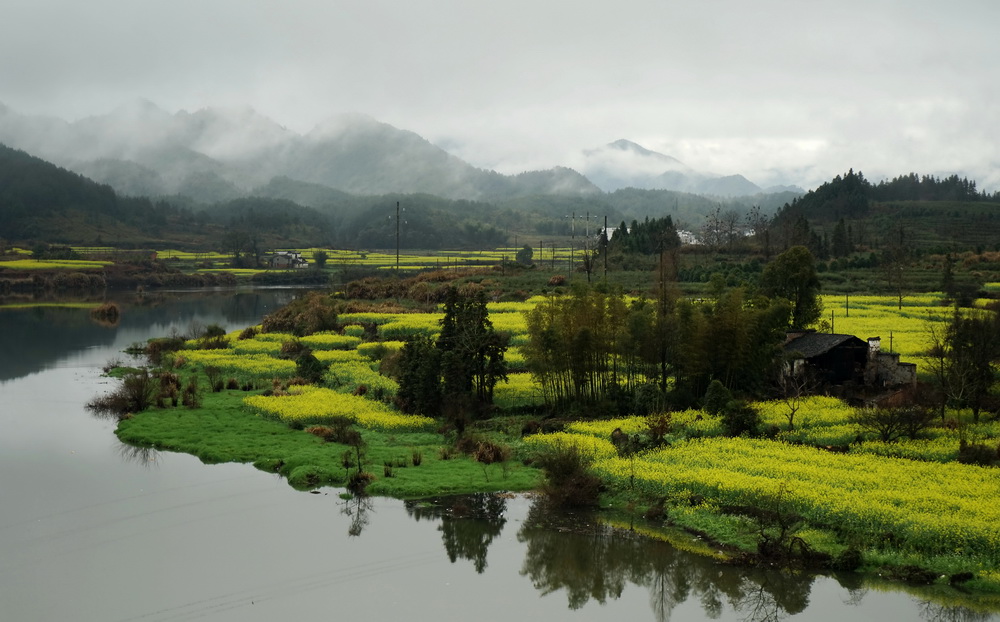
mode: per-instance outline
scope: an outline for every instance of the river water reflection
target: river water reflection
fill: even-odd
[[[92,322],[85,311],[57,309],[0,310],[0,619],[5,620],[406,620],[775,620],[784,619],[833,620],[988,620],[996,617],[961,607],[945,607],[902,591],[867,588],[856,576],[814,577],[731,568],[601,524],[588,515],[551,515],[529,496],[472,495],[467,497],[405,502],[388,499],[344,500],[334,488],[307,493],[293,491],[282,479],[241,464],[207,465],[188,455],[147,451],[122,445],[113,435],[113,423],[90,416],[82,405],[109,382],[101,377],[101,366],[131,343],[197,325],[220,324],[231,330],[253,323],[294,295],[287,290],[173,294],[137,305],[128,299],[120,324],[109,327]]]

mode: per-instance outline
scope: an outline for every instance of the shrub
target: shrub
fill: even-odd
[[[284,359],[293,360],[297,359],[301,354],[313,352],[310,348],[297,339],[282,341],[279,352],[279,357]]]
[[[751,405],[740,400],[731,400],[721,412],[722,427],[725,434],[729,436],[739,436],[744,434],[757,435],[761,426],[761,418],[759,412]]]
[[[128,417],[133,413],[145,410],[153,404],[157,388],[157,379],[144,368],[124,375],[118,388],[107,395],[95,398],[87,404],[87,408],[100,415],[106,415],[116,417],[120,420]]]
[[[478,443],[472,456],[479,462],[485,464],[492,464],[507,461],[511,456],[511,451],[510,447],[487,440],[483,440]]]
[[[502,465],[502,470],[505,477],[507,473],[507,463],[511,456],[511,450],[508,446],[496,443],[486,440],[481,440],[477,445],[472,454],[476,461],[482,464],[487,481],[489,480],[489,474],[486,467],[492,464],[498,464]]]
[[[672,419],[670,413],[665,413],[650,414],[645,418],[644,423],[650,438],[650,442],[655,445],[662,444],[665,436],[671,432],[672,426]]]
[[[144,352],[147,357],[152,364],[157,365],[161,364],[163,355],[170,352],[175,352],[183,348],[186,340],[180,336],[167,337],[152,339],[147,342]]]
[[[851,546],[836,556],[832,561],[831,565],[834,570],[845,571],[855,571],[862,565],[864,560],[861,552],[858,548]]]
[[[335,300],[318,292],[310,292],[275,312],[264,317],[261,328],[262,332],[287,332],[300,337],[321,331],[337,329],[337,312]]]
[[[223,390],[224,382],[221,370],[215,366],[206,366],[204,370],[209,382],[212,392],[219,392]]]
[[[302,354],[295,359],[297,375],[303,378],[309,383],[317,384],[321,382],[330,364],[321,363],[310,351]]]
[[[188,408],[197,408],[201,406],[201,399],[199,393],[198,381],[196,376],[192,375],[189,379],[188,383],[183,392],[181,403]]]
[[[593,507],[597,505],[601,484],[599,479],[588,471],[592,462],[575,444],[561,443],[551,447],[546,451],[538,455],[536,462],[545,471],[546,481],[541,490],[550,502],[559,507]]]
[[[312,426],[305,428],[304,432],[311,434],[320,438],[327,442],[333,442],[336,434],[335,430],[328,426]]]
[[[257,326],[251,326],[242,330],[238,338],[240,340],[247,340],[255,338],[259,334],[260,330]]]
[[[970,464],[984,466],[991,466],[997,462],[1000,449],[977,443],[970,443],[963,439],[960,442],[957,461],[964,464]]]
[[[851,422],[857,425],[861,430],[876,434],[881,441],[888,442],[893,442],[905,436],[914,439],[934,422],[935,415],[932,410],[915,406],[891,407],[890,408],[876,407],[866,407],[856,409],[850,418]]]
[[[206,327],[199,338],[199,348],[207,350],[210,349],[222,349],[228,347],[228,343],[226,339],[226,333],[224,328],[217,324],[213,324]]]
[[[720,414],[727,406],[733,398],[731,392],[717,379],[711,381],[707,388],[703,402],[703,408],[709,414],[714,416]]]

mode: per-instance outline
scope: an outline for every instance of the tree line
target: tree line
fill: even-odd
[[[739,288],[723,290],[710,299],[679,298],[667,275],[663,273],[656,298],[626,297],[623,292],[601,287],[576,289],[569,296],[551,297],[526,314],[529,342],[522,347],[528,367],[542,387],[546,402],[552,405],[579,403],[606,403],[622,412],[649,412],[668,403],[681,409],[698,403],[714,379],[732,392],[757,396],[765,394],[778,366],[785,332],[789,327],[804,327],[818,320],[822,311],[817,274],[811,254],[804,247],[796,247],[779,256],[765,268],[754,292]]]

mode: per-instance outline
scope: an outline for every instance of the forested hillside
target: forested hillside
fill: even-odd
[[[947,252],[972,249],[996,249],[1000,235],[1000,191],[990,194],[976,190],[976,182],[956,175],[942,178],[911,173],[874,184],[865,179],[862,173],[850,170],[846,175],[839,176],[783,206],[775,216],[772,225],[775,239],[783,246],[801,244],[809,246],[817,256],[844,256],[857,246],[879,249],[904,248],[911,252]]]
[[[481,247],[502,245],[504,236],[497,228],[484,225],[493,206],[422,195],[399,195],[380,197],[356,197],[320,186],[280,180],[271,185],[276,197],[262,196],[226,200],[205,206],[180,195],[158,199],[119,196],[109,185],[100,184],[24,152],[0,145],[0,238],[24,244],[35,242],[157,247],[164,245],[226,250],[242,245],[244,252],[258,253],[273,247],[333,246],[356,247],[390,247],[395,245],[395,205],[398,200],[404,203],[401,245],[406,248]],[[306,201],[317,204],[313,208],[279,197],[290,187]]]

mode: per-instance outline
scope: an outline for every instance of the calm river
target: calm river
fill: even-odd
[[[188,455],[139,451],[116,441],[113,423],[90,416],[83,404],[109,385],[100,368],[133,342],[214,322],[233,330],[256,322],[295,295],[287,289],[240,292],[171,293],[148,297],[142,305],[126,299],[121,324],[110,328],[91,321],[86,311],[67,309],[0,310],[0,621],[329,620],[717,620],[977,620],[1000,619],[963,608],[941,606],[894,588],[862,584],[856,577],[805,577],[730,568],[600,525],[586,516],[544,516],[527,497],[476,496],[410,504],[390,499],[344,502],[333,488],[313,494],[293,490],[277,477],[240,464],[206,465]]]

